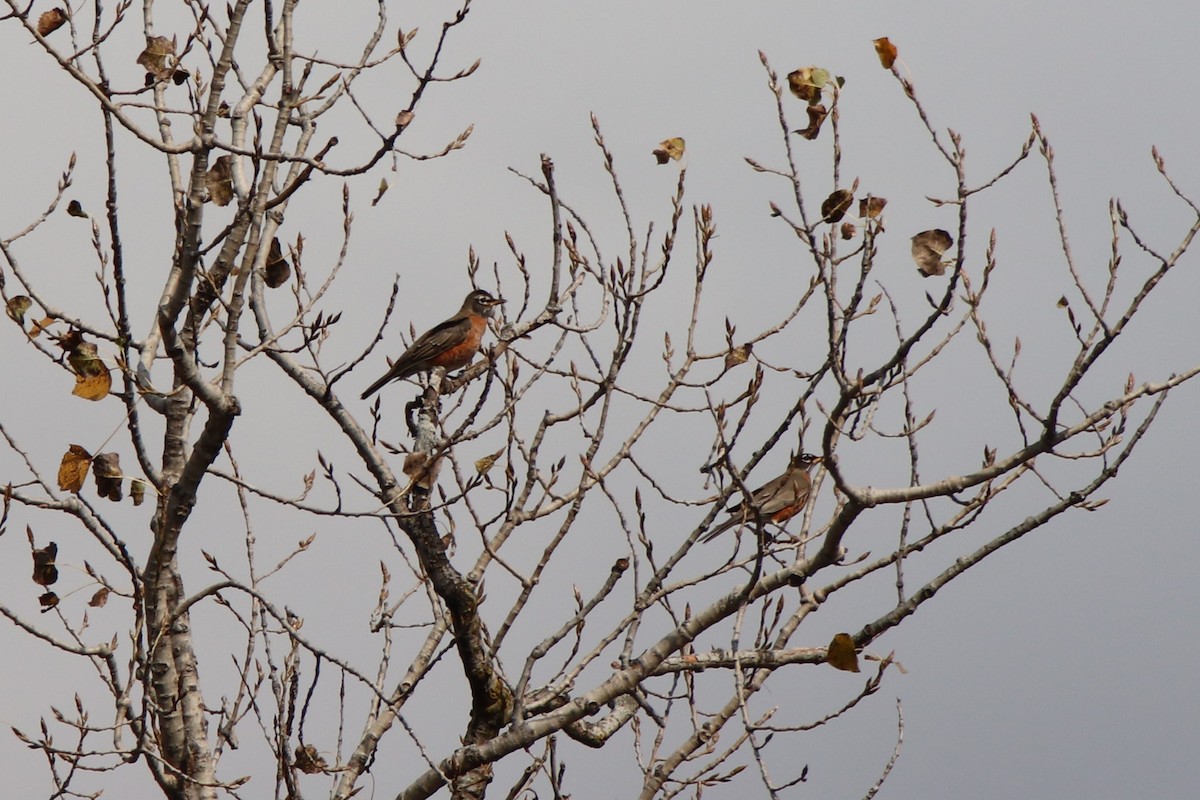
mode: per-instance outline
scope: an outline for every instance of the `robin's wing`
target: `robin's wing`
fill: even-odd
[[[397,362],[411,365],[425,362],[446,350],[463,342],[470,331],[470,320],[461,316],[456,316],[441,323],[422,334],[409,349],[405,351]]]
[[[774,479],[753,495],[758,511],[765,516],[770,516],[795,504],[803,489],[805,472],[799,471],[790,471]]]

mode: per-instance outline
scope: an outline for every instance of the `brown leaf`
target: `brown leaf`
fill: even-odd
[[[227,154],[217,158],[205,176],[205,185],[209,193],[209,198],[212,202],[221,207],[228,205],[234,195],[231,176],[232,164],[232,156]]]
[[[503,450],[499,450],[494,453],[488,455],[476,461],[474,465],[477,474],[483,475],[489,472],[499,458],[503,454]]]
[[[850,222],[843,222],[840,228],[840,235],[843,240],[850,240],[856,235],[857,229],[854,223]]]
[[[69,216],[80,218],[87,218],[88,214],[83,210],[79,200],[71,200],[68,205],[66,210]]]
[[[809,141],[815,140],[818,136],[823,122],[827,116],[828,112],[826,108],[823,104],[810,104],[807,108],[809,123],[807,128],[794,131]]]
[[[291,277],[291,267],[288,261],[283,257],[281,245],[279,238],[274,237],[271,244],[265,268],[265,284],[271,288],[276,288],[284,284]]]
[[[95,375],[76,375],[75,386],[72,391],[73,395],[92,401],[97,401],[102,399],[110,393],[112,381],[111,374],[107,369]]]
[[[97,455],[91,460],[94,468],[93,475],[99,495],[115,502],[119,502],[123,498],[122,487],[122,474],[119,462],[119,453],[102,453]]]
[[[840,670],[854,672],[860,672],[854,641],[848,633],[837,633],[828,646],[826,660],[830,665]]]
[[[389,185],[386,179],[381,179],[377,194],[370,204],[373,207],[377,206],[379,202],[388,189]]]
[[[57,606],[59,602],[59,597],[53,591],[49,591],[39,596],[39,603],[41,606],[41,612],[43,613]]]
[[[838,189],[829,195],[821,205],[821,211],[824,221],[830,223],[835,223],[841,220],[853,201],[853,194],[845,189]]]
[[[317,751],[313,745],[308,744],[296,747],[294,762],[295,767],[305,774],[317,774],[327,770],[327,763]]]
[[[146,47],[136,59],[136,63],[146,69],[148,73],[158,80],[165,80],[171,77],[174,71],[174,58],[176,51],[176,41],[160,36],[148,38]]]
[[[134,506],[140,506],[144,500],[146,487],[145,481],[132,479],[130,488],[131,496]]]
[[[406,128],[412,122],[415,117],[414,113],[411,111],[405,110],[398,113],[395,120],[395,124],[398,129]]]
[[[830,74],[827,70],[814,66],[808,66],[796,70],[788,74],[788,83],[790,91],[797,97],[813,105],[819,102],[823,87],[830,82]]]
[[[32,580],[38,585],[45,587],[52,585],[58,581],[58,572],[55,562],[57,551],[57,546],[55,542],[50,542],[43,548],[32,548],[33,566]]]
[[[107,396],[111,388],[111,376],[109,370],[100,358],[97,346],[94,343],[83,341],[81,336],[67,355],[68,363],[76,374],[76,384],[72,392],[76,396],[95,401]]]
[[[78,445],[72,444],[62,458],[58,473],[58,485],[61,490],[77,493],[81,490],[89,469],[91,461],[91,456],[85,449]]]
[[[39,321],[32,322],[29,332],[30,338],[36,338],[51,325],[55,322],[55,319],[51,317],[45,317]]]
[[[6,310],[9,317],[18,322],[19,325],[24,326],[24,315],[32,305],[32,301],[30,297],[22,295],[16,295],[8,300],[6,304]]]
[[[858,216],[863,219],[871,219],[879,217],[887,203],[885,198],[870,196],[860,199]]]
[[[888,37],[882,37],[874,40],[874,45],[881,64],[886,69],[892,69],[894,63],[898,55],[898,51],[895,45],[891,43]]]
[[[724,364],[726,370],[746,362],[753,350],[753,343],[747,343],[730,349],[725,355]]]
[[[670,160],[679,161],[683,156],[685,149],[685,140],[680,137],[673,137],[662,141],[652,152],[656,159],[658,164],[665,164]]]
[[[67,22],[68,16],[64,9],[56,7],[41,14],[38,20],[37,27],[37,31],[42,37],[46,36],[59,28]]]
[[[939,276],[945,273],[946,265],[941,259],[943,253],[951,247],[953,240],[949,233],[941,229],[933,229],[919,233],[912,237],[911,253],[913,259],[921,273],[925,276]]]
[[[104,607],[106,604],[111,591],[108,587],[102,587],[96,591],[88,603],[89,607],[98,608]]]

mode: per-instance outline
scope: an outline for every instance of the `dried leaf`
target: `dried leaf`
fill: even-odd
[[[80,218],[87,218],[88,214],[83,210],[79,200],[71,200],[68,205],[66,210],[69,216]]]
[[[165,80],[171,77],[174,71],[174,58],[176,51],[176,41],[160,36],[156,36],[147,40],[147,45],[135,61],[157,80]]]
[[[727,352],[724,361],[724,365],[726,370],[746,362],[753,350],[753,343],[747,343],[731,349]]]
[[[32,305],[32,301],[30,297],[22,295],[16,295],[8,300],[6,304],[7,315],[19,324],[24,327],[24,315]]]
[[[130,488],[131,498],[135,507],[141,505],[144,501],[146,485],[145,482],[139,479],[131,479],[131,484]]]
[[[92,401],[97,401],[102,399],[110,393],[112,381],[111,373],[107,369],[94,375],[76,375],[75,386],[72,391],[73,395]]]
[[[57,543],[49,542],[44,548],[32,548],[33,568],[32,579],[35,584],[45,587],[52,585],[58,581],[58,572],[55,562],[57,551]]]
[[[503,450],[499,450],[494,453],[490,454],[479,459],[474,464],[477,474],[483,475],[489,472],[499,458],[503,454]]]
[[[62,458],[58,473],[58,485],[61,490],[77,493],[81,490],[89,469],[91,461],[91,456],[85,449],[78,445],[72,444]]]
[[[59,602],[59,597],[53,591],[49,591],[39,596],[39,603],[41,607],[41,612],[43,613],[57,606]]]
[[[219,206],[223,207],[229,204],[234,195],[232,184],[232,155],[224,155],[217,158],[205,176],[205,185],[208,190],[210,200]]]
[[[790,91],[797,97],[807,102],[811,105],[816,104],[820,99],[822,89],[830,80],[830,74],[827,70],[814,66],[808,66],[796,70],[788,74],[788,83]]]
[[[810,104],[807,109],[809,119],[809,123],[807,128],[794,131],[799,135],[810,141],[815,140],[818,136],[823,122],[827,116],[828,112],[826,108],[823,104]]]
[[[48,35],[59,28],[67,22],[68,16],[64,9],[57,7],[42,13],[38,18],[37,31],[43,37]]]
[[[949,233],[941,229],[934,229],[921,232],[912,237],[911,253],[913,259],[921,273],[925,276],[939,276],[945,273],[946,265],[941,258],[943,253],[951,247],[953,240]]]
[[[415,116],[412,111],[405,110],[398,113],[395,120],[395,124],[398,129],[406,128],[413,120]]]
[[[680,137],[673,137],[662,141],[652,152],[656,159],[658,164],[665,164],[670,160],[679,161],[683,156],[685,149],[685,140]]]
[[[105,606],[108,600],[111,590],[107,587],[102,587],[96,591],[88,603],[89,607],[97,608],[101,608]]]
[[[835,223],[841,220],[853,201],[853,196],[851,192],[845,189],[838,189],[829,195],[821,205],[821,211],[824,221],[830,223]]]
[[[887,199],[880,197],[868,196],[860,199],[858,216],[863,219],[871,219],[879,217],[887,203]]]
[[[305,774],[317,774],[322,772],[327,769],[327,763],[319,754],[313,745],[309,744],[296,747],[294,762],[295,767]]]
[[[898,51],[895,45],[891,43],[888,37],[882,37],[874,40],[874,46],[882,66],[886,69],[891,70],[898,55]]]
[[[32,322],[29,332],[30,338],[36,338],[51,325],[55,322],[55,319],[51,317],[45,317],[39,321]]]
[[[848,633],[837,633],[827,647],[826,661],[832,666],[843,671],[860,672],[854,641]]]
[[[119,461],[119,453],[102,453],[97,455],[91,460],[94,468],[93,475],[99,495],[115,502],[119,502],[123,498],[122,487],[122,473]]]
[[[857,229],[854,223],[850,222],[843,222],[840,228],[840,235],[843,240],[850,240],[856,235]]]
[[[274,237],[271,244],[265,268],[265,284],[271,288],[276,288],[284,284],[291,277],[291,265],[283,256],[279,237]]]
[[[379,202],[388,189],[389,185],[386,179],[381,179],[377,194],[370,204],[373,207],[377,206]]]

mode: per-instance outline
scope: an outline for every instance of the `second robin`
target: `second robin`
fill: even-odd
[[[475,290],[466,296],[461,308],[455,315],[422,334],[413,343],[391,366],[385,374],[369,386],[361,395],[364,400],[388,383],[439,367],[449,370],[458,369],[469,364],[479,350],[484,330],[496,307],[505,302],[502,298],[495,298],[485,291]]]
[[[752,492],[749,498],[729,508],[730,518],[719,524],[706,534],[700,541],[708,542],[736,525],[754,523],[757,515],[764,521],[782,524],[805,509],[811,490],[811,468],[823,461],[822,457],[808,453],[802,453],[792,458],[786,471]]]

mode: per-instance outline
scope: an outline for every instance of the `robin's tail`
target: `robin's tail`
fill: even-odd
[[[393,379],[394,376],[391,369],[388,372],[369,386],[361,395],[361,399],[365,400]]]

